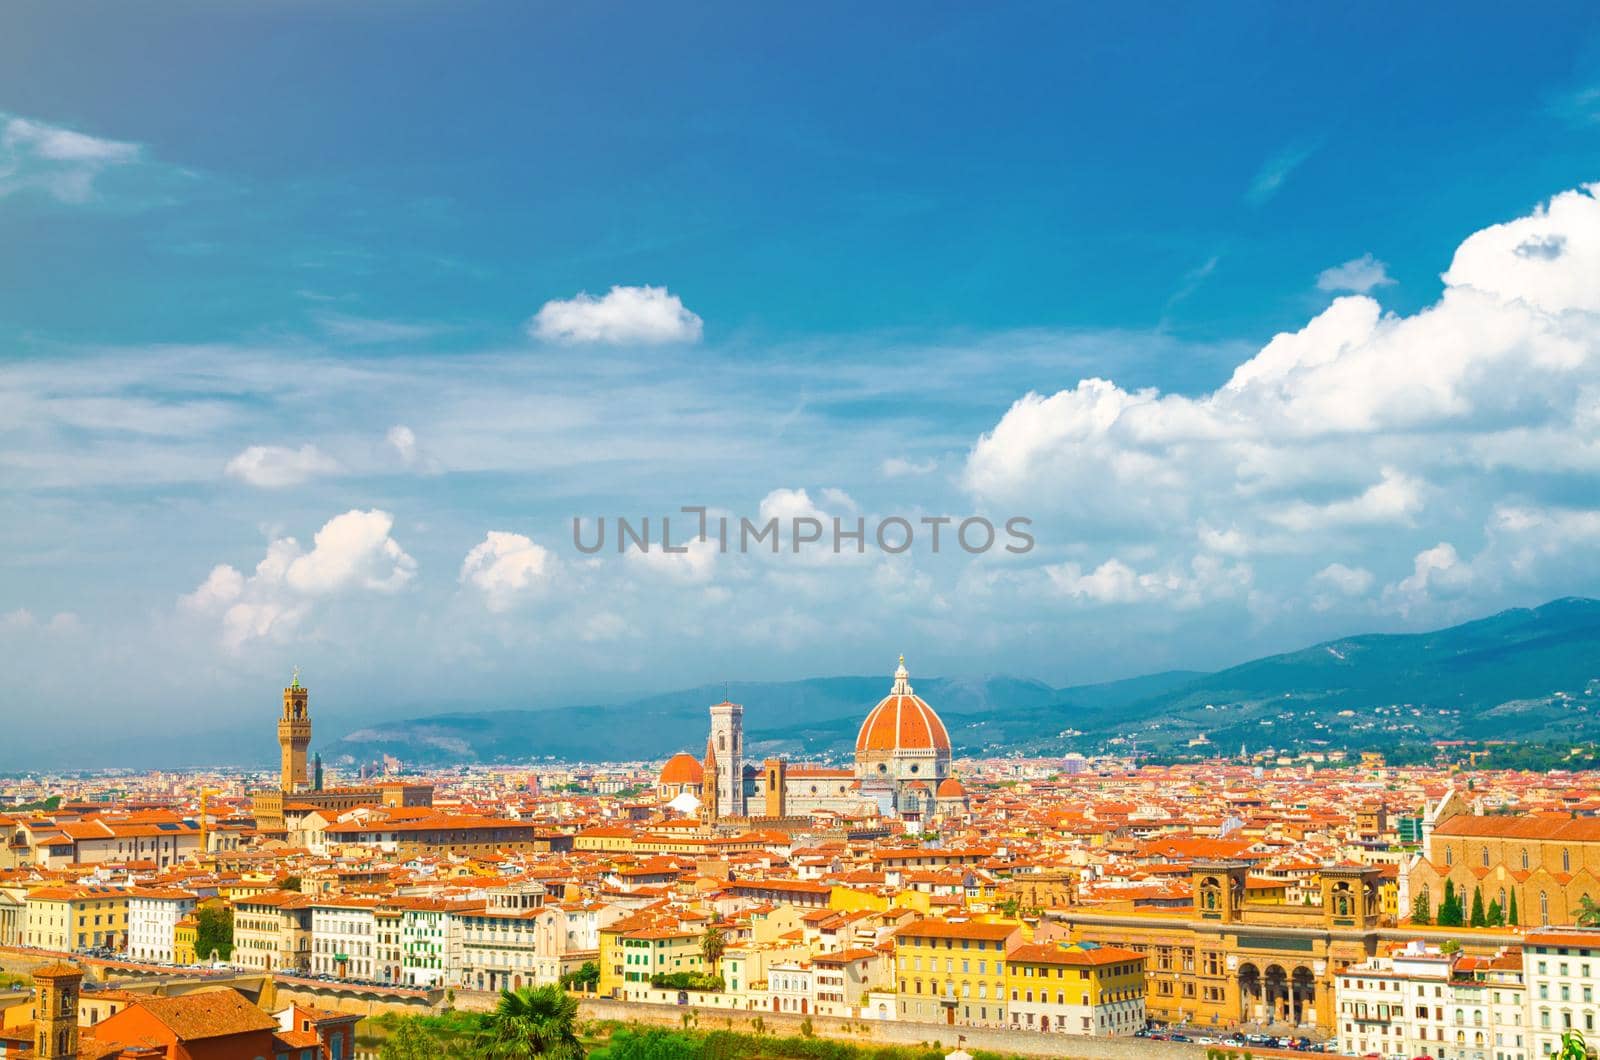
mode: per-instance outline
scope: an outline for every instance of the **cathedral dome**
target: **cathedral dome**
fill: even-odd
[[[856,743],[856,753],[931,750],[948,753],[952,748],[946,728],[934,710],[920,697],[914,694],[908,682],[908,674],[902,656],[891,692],[869,714],[860,729]]]
[[[659,781],[659,786],[700,785],[703,779],[703,771],[700,762],[686,752],[680,752],[670,758],[661,770]]]
[[[952,776],[941,782],[936,792],[936,797],[942,799],[956,799],[965,798],[967,794],[964,788],[956,778]]]

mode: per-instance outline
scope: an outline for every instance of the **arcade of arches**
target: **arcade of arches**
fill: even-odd
[[[1048,910],[1040,933],[1126,947],[1146,955],[1147,1012],[1156,1019],[1230,1025],[1267,1023],[1329,1027],[1334,1024],[1334,977],[1349,964],[1362,962],[1378,951],[1381,921],[1380,870],[1371,866],[1324,866],[1319,875],[1319,904],[1304,905],[1264,896],[1248,877],[1249,865],[1243,862],[1207,862],[1191,866],[1193,909],[1096,913],[1091,906]]]

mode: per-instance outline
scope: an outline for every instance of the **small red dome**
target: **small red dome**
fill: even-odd
[[[680,752],[669,759],[660,773],[659,782],[660,786],[697,785],[703,782],[703,770],[700,762],[687,753]]]
[[[966,797],[965,789],[956,778],[952,776],[941,782],[936,792],[936,797],[941,799],[950,798],[962,798]]]

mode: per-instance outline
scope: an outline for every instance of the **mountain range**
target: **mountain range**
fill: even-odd
[[[1600,737],[1600,600],[1567,598],[1427,633],[1355,635],[1209,673],[1171,671],[1107,683],[1057,688],[1035,680],[1005,675],[914,680],[915,688],[944,718],[957,754],[1094,752],[1132,747],[1162,753],[1233,753],[1238,747],[1386,749],[1444,739],[1574,742]],[[369,725],[348,734],[323,753],[332,764],[370,761],[386,754],[419,766],[557,759],[571,761],[654,760],[684,749],[697,755],[704,747],[708,705],[727,697],[745,704],[747,754],[840,760],[849,756],[860,722],[890,685],[884,676],[839,676],[784,682],[705,686],[623,702],[532,711],[512,710],[451,713]]]

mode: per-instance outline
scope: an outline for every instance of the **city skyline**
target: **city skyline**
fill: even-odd
[[[384,20],[375,9],[210,12],[181,4],[137,52],[114,42],[127,13],[20,10],[0,46],[0,394],[5,526],[0,642],[23,741],[135,738],[156,715],[227,729],[260,714],[292,664],[316,674],[321,701],[362,720],[449,707],[598,703],[714,683],[879,673],[901,651],[941,677],[1004,672],[1066,686],[1180,667],[1209,670],[1355,632],[1421,630],[1568,595],[1600,596],[1595,394],[1600,393],[1600,225],[1596,15],[1579,4],[1552,10],[1566,33],[1382,12],[1393,51],[1375,52],[1355,14],[1312,25],[1268,10],[1182,16],[1125,62],[1126,16],[1020,6],[999,23],[937,6],[914,18],[833,8],[835,34],[788,15],[782,43],[750,12],[640,13],[624,34],[605,12],[550,12],[509,32],[489,7]],[[1033,551],[860,556],[581,553],[572,519],[675,516],[686,505],[752,519],[1031,518]],[[469,72],[420,87],[394,50]],[[110,89],[153,64],[169,78],[135,94]],[[95,71],[72,75],[75,46],[100,57]]]

